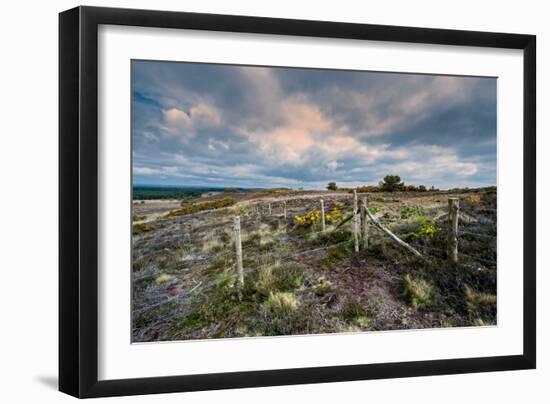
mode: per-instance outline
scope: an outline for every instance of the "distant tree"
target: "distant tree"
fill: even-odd
[[[336,182],[329,182],[326,188],[328,189],[326,190],[337,190],[337,186]]]
[[[419,185],[418,187],[418,191],[422,192],[426,192],[427,190],[426,186],[424,185]]]
[[[389,192],[393,192],[402,190],[404,188],[404,184],[401,180],[400,176],[396,175],[386,175],[383,180],[384,181],[380,183],[380,187],[385,191]]]

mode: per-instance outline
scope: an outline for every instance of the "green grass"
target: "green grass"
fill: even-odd
[[[133,214],[132,219],[133,222],[145,220],[146,218],[146,216],[134,215]]]
[[[345,258],[353,254],[354,252],[354,240],[349,240],[341,244],[330,247],[326,250],[325,255],[319,262],[320,266],[326,269],[330,269],[336,264]]]
[[[229,274],[223,274],[218,276],[216,285],[203,293],[199,293],[195,298],[187,315],[176,320],[171,326],[168,331],[169,335],[177,335],[180,333],[193,333],[199,332],[203,338],[217,338],[227,336],[228,330],[241,327],[245,328],[250,315],[256,310],[254,300],[246,293],[239,294],[239,290],[234,285],[236,280]]]
[[[402,219],[406,219],[415,216],[420,216],[425,215],[425,211],[424,208],[420,207],[405,207],[400,210],[400,215]]]
[[[363,317],[367,315],[365,308],[359,303],[353,300],[346,300],[343,305],[339,313],[341,318],[345,321],[349,322],[353,321],[358,318]]]
[[[437,231],[435,223],[430,219],[424,216],[419,216],[414,219],[413,223],[407,225],[411,230],[406,233],[400,235],[402,239],[408,242],[417,239],[433,239],[435,236]]]
[[[258,273],[258,278],[255,284],[258,293],[264,296],[270,296],[270,293],[282,291],[291,291],[299,287],[303,284],[304,277],[302,268],[298,264],[292,263],[281,264],[277,263],[276,264],[262,267]]]
[[[358,302],[354,300],[348,298],[343,304],[339,312],[339,317],[346,322],[346,326],[343,331],[350,332],[355,332],[363,330],[369,327],[370,323],[367,310]]]

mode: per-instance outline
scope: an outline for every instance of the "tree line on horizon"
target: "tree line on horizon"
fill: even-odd
[[[366,185],[355,188],[358,192],[427,192],[428,188],[424,185],[408,185],[401,181],[401,177],[398,175],[387,175],[376,185]],[[338,187],[336,182],[332,181],[326,185],[327,190],[345,189]],[[440,191],[433,186],[428,190],[433,191]]]

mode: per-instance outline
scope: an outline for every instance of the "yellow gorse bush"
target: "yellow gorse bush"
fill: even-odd
[[[480,204],[481,200],[480,196],[478,195],[472,195],[470,196],[469,197],[469,201],[472,205],[476,205]]]
[[[416,232],[419,237],[433,238],[435,235],[436,231],[435,224],[430,220],[425,217],[418,217],[416,220],[419,226]]]
[[[317,209],[309,212],[301,216],[297,214],[294,218],[296,223],[300,225],[306,226],[321,223],[321,210]],[[333,210],[325,214],[325,219],[326,223],[331,224],[339,223],[343,218],[343,214],[341,210],[341,206],[338,204],[336,204]]]

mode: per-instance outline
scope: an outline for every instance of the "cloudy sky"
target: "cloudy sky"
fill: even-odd
[[[139,61],[132,61],[133,184],[170,185],[197,185],[231,187],[260,187],[323,188],[330,180],[346,186],[378,183],[385,174],[399,174],[406,183],[444,188],[463,186],[476,187],[496,184],[496,79],[368,72]]]

